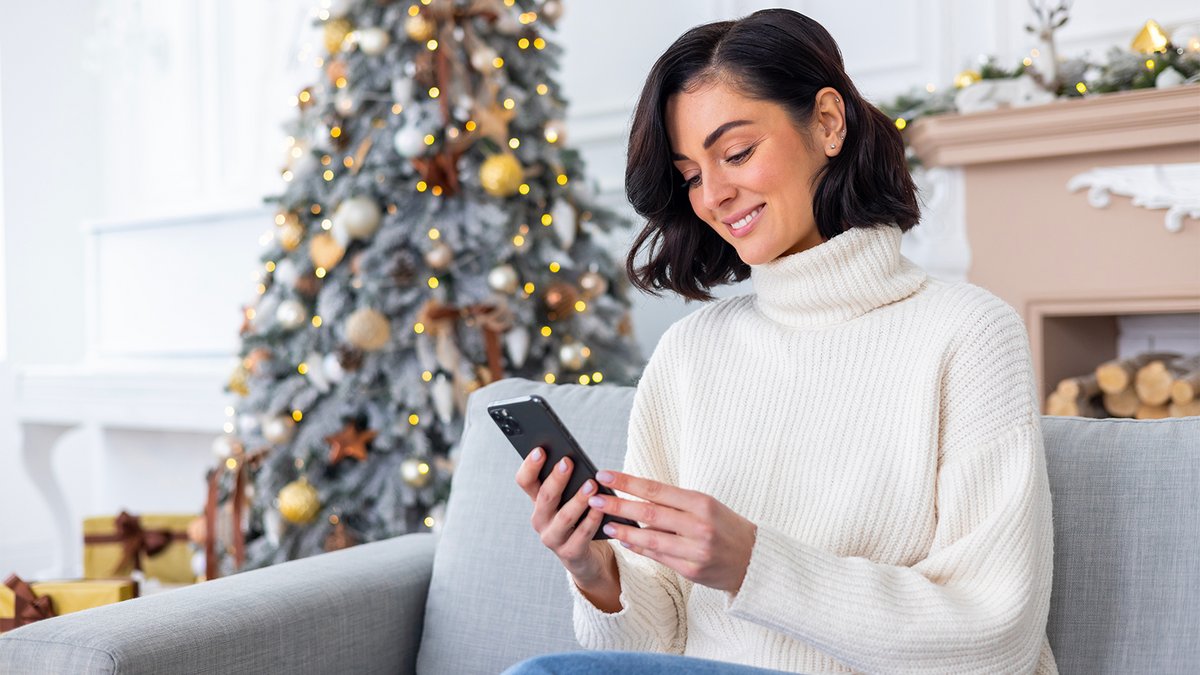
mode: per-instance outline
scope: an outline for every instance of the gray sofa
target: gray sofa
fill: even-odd
[[[512,480],[519,459],[483,411],[487,401],[535,392],[549,399],[600,467],[620,466],[632,388],[561,386],[508,379],[473,394],[460,464],[441,535],[409,535],[32,624],[0,637],[0,673],[419,673],[446,674],[496,673],[528,655],[579,648],[573,639],[565,574],[529,527],[530,504]],[[1200,673],[1200,418],[1143,422],[1047,417],[1044,426],[1054,508],[1056,565],[1048,632],[1062,673]]]

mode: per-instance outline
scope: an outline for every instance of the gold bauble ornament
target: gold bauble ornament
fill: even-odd
[[[426,487],[433,480],[433,473],[431,465],[426,461],[422,459],[410,457],[402,461],[400,469],[403,480],[410,486],[418,489]]]
[[[353,26],[348,20],[339,18],[327,21],[324,26],[324,46],[329,53],[334,54],[340,51],[346,38],[353,30]]]
[[[304,228],[297,220],[288,220],[284,225],[280,226],[277,234],[277,238],[281,246],[287,251],[293,251],[299,247],[305,233]]]
[[[405,22],[405,31],[409,38],[418,43],[424,43],[434,38],[436,31],[436,25],[431,19],[422,14],[418,14],[408,18]]]
[[[291,482],[282,488],[278,495],[279,511],[283,518],[294,524],[305,524],[311,522],[320,511],[321,505],[317,491],[304,476],[298,480]]]
[[[348,319],[346,325],[346,334],[348,342],[352,345],[365,351],[376,351],[387,345],[390,340],[390,328],[387,318],[377,310],[370,308],[361,308],[353,313]]]
[[[249,372],[243,365],[239,364],[234,370],[227,385],[228,390],[241,396],[245,396],[249,394],[248,386]]]
[[[965,88],[980,81],[983,77],[979,71],[971,69],[967,69],[960,72],[954,79],[954,86],[959,89]]]
[[[485,191],[495,197],[509,197],[516,193],[524,180],[524,170],[519,160],[510,153],[502,153],[487,158],[483,163],[480,169],[480,182]]]
[[[441,270],[447,268],[452,262],[454,258],[452,249],[444,243],[438,242],[430,250],[425,253],[425,262],[432,268],[436,270]]]
[[[565,313],[571,310],[574,306],[578,299],[578,293],[572,285],[562,282],[555,282],[548,287],[544,296],[547,307],[554,312]]]
[[[345,249],[332,234],[324,233],[311,239],[309,247],[310,257],[314,265],[328,271],[337,265],[342,259],[345,254]]]
[[[1151,54],[1161,52],[1166,52],[1169,39],[1160,25],[1155,20],[1148,20],[1133,40],[1131,44],[1131,50],[1144,54]]]

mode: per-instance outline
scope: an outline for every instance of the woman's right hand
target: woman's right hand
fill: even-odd
[[[516,482],[533,501],[534,507],[531,522],[543,544],[556,555],[575,580],[580,589],[595,602],[595,596],[619,596],[614,553],[605,542],[592,539],[601,523],[603,515],[600,511],[588,508],[587,499],[597,491],[595,480],[589,479],[573,497],[559,509],[560,500],[573,468],[571,461],[565,458],[556,465],[544,482],[539,482],[538,477],[546,458],[544,450],[536,447],[523,461],[516,475]]]

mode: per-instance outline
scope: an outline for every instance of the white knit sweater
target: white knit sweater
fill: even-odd
[[[755,293],[713,303],[675,323],[662,338],[638,387],[629,428],[625,471],[709,494],[757,525],[757,536],[743,585],[736,596],[691,583],[665,567],[615,545],[622,591],[620,612],[603,614],[573,588],[575,636],[587,648],[678,653],[788,671],[966,673],[1057,672],[1045,634],[1052,574],[1051,510],[1037,403],[1025,329],[1013,309],[979,287],[935,281],[901,255],[899,229],[852,229],[814,248],[752,269]]]

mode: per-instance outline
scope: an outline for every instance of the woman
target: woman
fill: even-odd
[[[675,323],[663,336],[637,389],[624,472],[602,471],[596,479],[630,498],[600,498],[590,483],[557,511],[569,463],[538,485],[543,452],[523,462],[516,480],[534,501],[533,526],[570,573],[576,635],[583,647],[617,653],[555,655],[520,664],[516,672],[757,672],[761,669],[810,672],[1056,672],[1045,633],[1051,584],[1052,532],[1039,414],[1025,331],[1012,309],[979,287],[936,281],[899,254],[901,233],[916,225],[920,213],[898,130],[861,96],[846,75],[837,45],[821,25],[795,12],[777,9],[691,29],[665,52],[647,78],[633,121],[626,178],[627,197],[647,222],[628,259],[631,277],[640,288],[708,300],[711,286],[751,277],[755,293],[715,302]],[[591,541],[604,513],[635,519],[643,528],[606,524],[612,542]]]

